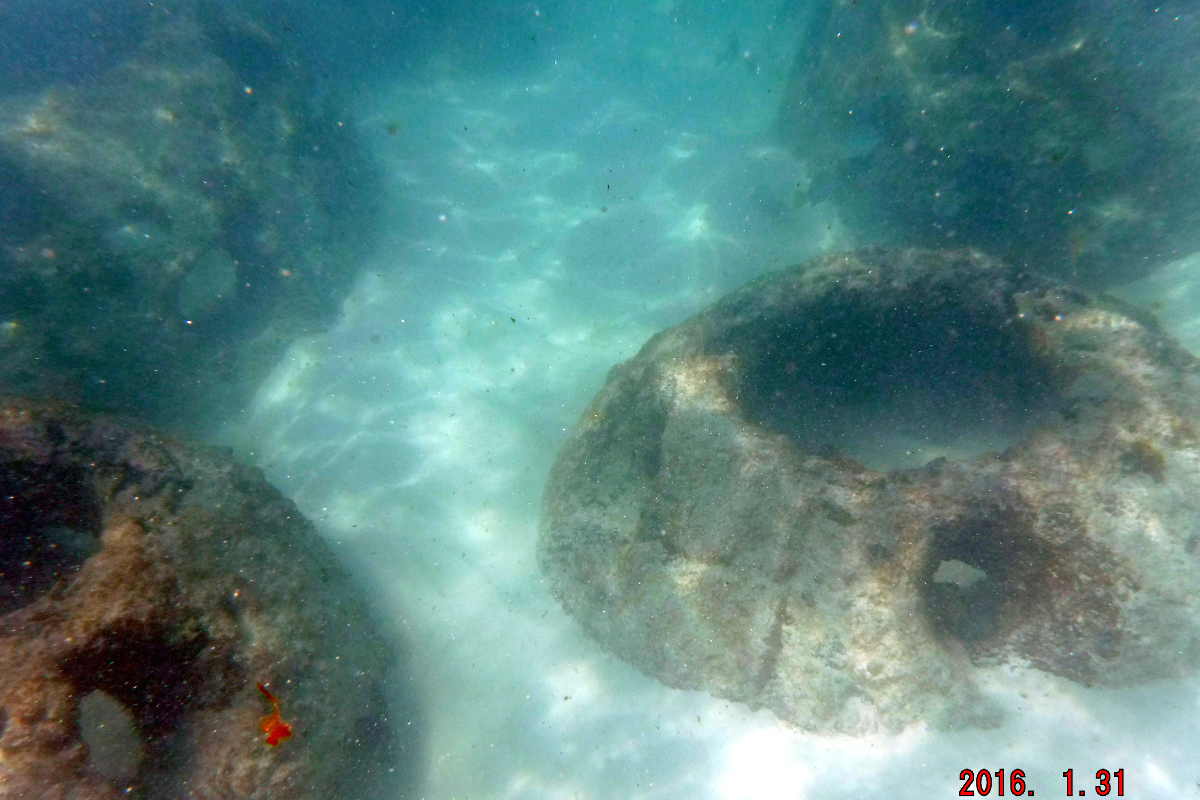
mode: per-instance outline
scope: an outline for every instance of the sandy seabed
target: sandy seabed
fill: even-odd
[[[1063,796],[1065,769],[1090,793],[1096,769],[1125,770],[1125,796],[1138,799],[1200,797],[1200,683],[1167,681],[1121,691],[1087,689],[1038,673],[989,673],[986,684],[1010,712],[1002,728],[944,733],[916,727],[899,734],[850,738],[804,734],[764,713],[698,693],[667,689],[604,652],[557,607],[536,568],[535,547],[542,484],[559,445],[612,365],[633,355],[650,334],[680,320],[753,276],[847,244],[832,208],[798,202],[796,188],[807,180],[805,164],[766,139],[773,100],[743,101],[756,80],[779,80],[725,67],[709,81],[710,95],[665,103],[563,57],[532,74],[483,80],[438,70],[418,81],[379,89],[355,123],[375,144],[395,194],[380,248],[331,331],[295,345],[243,416],[230,422],[224,436],[302,507],[369,589],[385,625],[401,644],[405,668],[396,677],[396,726],[420,725],[421,798],[722,798],[847,800],[878,796],[899,800],[957,797],[961,770],[1023,770],[1039,797]],[[1195,290],[1182,266],[1125,292],[1134,301],[1160,300],[1165,321],[1196,349]]]

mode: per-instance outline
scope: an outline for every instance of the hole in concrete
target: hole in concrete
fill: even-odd
[[[167,627],[122,625],[95,635],[85,644],[60,661],[59,668],[72,682],[79,692],[102,691],[113,698],[132,714],[143,734],[151,740],[175,730],[193,700],[193,693],[204,681],[195,673],[198,657],[210,640],[202,630],[180,630]]]
[[[958,559],[941,560],[926,588],[925,600],[935,628],[942,634],[967,642],[975,642],[986,638],[995,631],[1002,597],[1001,587],[986,571]]]
[[[919,467],[938,457],[964,460],[988,452],[999,452],[1022,440],[1035,426],[1053,420],[1060,404],[1049,365],[1035,355],[1025,332],[997,309],[972,307],[973,298],[955,298],[944,287],[929,297],[915,291],[882,301],[878,296],[851,294],[807,307],[741,332],[729,346],[742,353],[746,367],[740,392],[748,417],[760,425],[786,433],[811,451],[833,450],[878,470]]]
[[[932,581],[936,583],[952,583],[963,589],[968,589],[981,580],[987,580],[987,573],[957,559],[940,561],[937,569],[932,577]]]
[[[1027,510],[1014,498],[1001,497],[994,503],[982,501],[974,505],[970,513],[934,530],[932,551],[921,590],[931,624],[938,634],[960,641],[979,653],[986,649],[986,641],[1006,625],[1006,614],[1020,614],[1013,596],[1027,594],[1022,589],[1029,574],[1038,572],[1048,559],[1031,537]]]
[[[55,585],[69,581],[89,557],[99,550],[99,512],[91,493],[76,470],[53,469],[23,462],[0,463],[0,615],[28,605],[51,590]]]
[[[79,707],[78,720],[81,736],[88,749],[88,766],[115,783],[127,783],[136,777],[144,756],[144,743],[137,724],[132,713],[112,696],[96,689],[83,697]]]

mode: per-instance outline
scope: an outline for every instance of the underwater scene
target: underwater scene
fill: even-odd
[[[413,0],[11,0],[0,16],[0,800],[821,800],[1052,797],[1200,798],[1200,7],[1187,1],[713,0]]]

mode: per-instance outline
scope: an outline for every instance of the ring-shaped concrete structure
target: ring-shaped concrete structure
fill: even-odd
[[[1200,656],[1200,446],[1197,431],[1200,373],[1195,359],[1137,311],[975,252],[868,249],[824,257],[751,283],[691,319],[653,337],[634,358],[616,367],[562,448],[546,489],[538,554],[560,603],[603,645],[662,682],[764,707],[806,729],[859,733],[925,721],[940,727],[993,723],[1000,713],[980,689],[980,669],[1038,669],[1088,685],[1118,686],[1184,673]]]

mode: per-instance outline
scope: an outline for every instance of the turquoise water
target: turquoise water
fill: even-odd
[[[1121,690],[1089,689],[1037,672],[984,671],[985,690],[1012,712],[998,729],[945,733],[916,726],[901,733],[850,737],[803,733],[770,715],[701,693],[670,689],[639,673],[590,640],[553,600],[536,566],[535,547],[543,484],[557,449],[613,365],[633,355],[648,338],[758,275],[865,239],[849,232],[816,180],[819,166],[776,139],[775,124],[808,9],[794,3],[650,2],[593,2],[581,11],[564,2],[291,7],[287,32],[305,41],[323,76],[313,91],[337,90],[336,120],[362,138],[378,171],[380,216],[371,251],[329,329],[294,341],[246,406],[210,423],[214,437],[254,464],[313,521],[358,578],[405,655],[394,687],[392,720],[417,754],[412,798],[644,798],[836,800],[877,796],[908,800],[957,796],[960,769],[1023,769],[1048,798],[1064,770],[1126,769],[1136,798],[1197,797],[1200,683],[1180,680]],[[1200,351],[1195,272],[1185,259],[1116,292],[1155,310],[1193,352]],[[879,132],[868,127],[846,144],[855,157],[880,147]]]
[[[594,4],[585,12],[522,3],[495,29],[479,30],[468,16],[444,19],[437,48],[385,81],[366,81],[350,121],[372,142],[390,190],[386,242],[375,254],[331,332],[294,345],[249,409],[227,432],[312,519],[357,569],[411,652],[409,686],[423,706],[424,797],[623,798],[923,798],[956,796],[961,768],[1023,768],[1041,787],[1057,786],[1063,769],[1126,768],[1139,782],[1138,797],[1190,796],[1195,787],[1196,684],[1163,684],[1122,691],[1088,690],[1048,676],[991,674],[988,691],[1017,712],[998,730],[945,734],[917,728],[896,736],[826,737],[801,733],[771,717],[701,693],[670,690],[632,670],[587,639],[550,599],[533,559],[541,488],[553,454],[612,364],[632,355],[649,336],[759,273],[847,243],[834,210],[827,203],[797,204],[794,187],[810,180],[810,165],[780,146],[770,133],[794,48],[794,19],[731,4]],[[1166,315],[1189,334],[1194,304],[1181,277]],[[1130,294],[1165,296],[1142,285]]]

